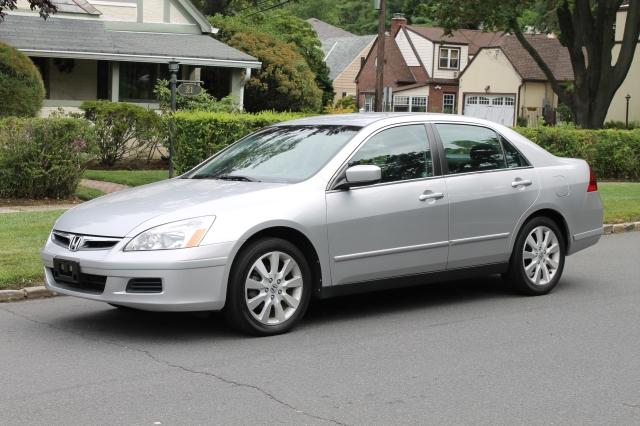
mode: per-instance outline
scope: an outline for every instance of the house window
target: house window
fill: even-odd
[[[159,78],[163,78],[168,79],[168,73],[167,66],[158,64],[144,63],[120,62],[119,93],[119,99],[123,101],[138,102],[156,102],[156,98],[153,92],[154,86]]]
[[[427,106],[427,97],[425,96],[416,96],[411,98],[411,111],[414,112],[426,112]]]
[[[443,112],[446,113],[450,114],[454,114],[456,111],[455,105],[456,95],[451,93],[445,93],[443,96]]]
[[[409,112],[410,110],[410,97],[408,96],[394,96],[394,100],[393,109],[396,112]]]
[[[365,94],[364,99],[364,111],[367,112],[371,112],[373,111],[374,101],[374,97],[376,97],[372,94]]]
[[[502,106],[504,103],[504,98],[502,97],[497,97],[492,100],[492,105],[497,106]]]
[[[472,96],[467,98],[467,105],[474,105],[478,104],[478,97],[476,96]]]
[[[445,47],[441,48],[440,47],[439,66],[440,69],[450,69],[455,70],[459,69],[460,48],[452,48]]]
[[[511,96],[507,97],[505,97],[505,105],[511,106],[515,105],[515,98]]]
[[[490,103],[490,102],[489,98],[482,96],[481,95],[478,99],[478,104],[483,105],[489,105]]]
[[[426,112],[427,106],[427,96],[411,96],[395,95],[394,98],[393,111],[398,112]]]

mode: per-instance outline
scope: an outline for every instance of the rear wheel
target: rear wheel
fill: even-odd
[[[509,271],[506,278],[518,292],[528,295],[541,295],[549,293],[557,284],[561,277],[563,271],[566,250],[561,231],[554,221],[546,217],[536,217],[527,222],[522,228],[516,240],[510,262]]]
[[[309,265],[301,251],[289,241],[277,238],[266,238],[251,243],[238,254],[230,274],[226,305],[224,309],[224,315],[233,327],[247,333],[258,335],[274,335],[289,331],[303,316],[310,301],[312,279]]]

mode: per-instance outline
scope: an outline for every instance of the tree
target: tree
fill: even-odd
[[[423,12],[436,18],[439,23],[449,30],[460,28],[462,23],[471,21],[479,16],[483,17],[483,28],[508,31],[514,34],[544,73],[561,102],[569,107],[576,124],[584,128],[598,128],[602,127],[611,102],[617,90],[626,78],[633,60],[640,33],[640,1],[634,0],[628,2],[624,33],[617,58],[613,61],[616,15],[624,0],[488,0],[476,1],[454,0],[427,0],[423,6]],[[525,36],[526,26],[533,25],[544,32],[557,29],[559,42],[568,49],[574,75],[574,83],[567,85],[557,81],[552,71],[553,64],[547,64]]]
[[[50,0],[28,0],[31,10],[35,10],[38,9],[41,17],[45,19],[49,17],[49,15],[57,12],[57,8],[54,3]],[[0,0],[0,23],[4,20],[7,10],[15,10],[17,7],[17,0]]]
[[[39,71],[30,59],[25,55],[16,49],[0,42],[0,100],[0,117],[11,116],[35,116],[40,109],[45,95],[44,85]]]
[[[323,93],[316,82],[317,78],[304,56],[300,51],[304,50],[293,42],[288,42],[283,40],[294,36],[287,34],[277,36],[265,30],[269,30],[268,24],[258,22],[254,25],[248,25],[246,19],[238,17],[226,17],[218,15],[211,18],[212,24],[220,29],[219,38],[228,44],[258,58],[262,63],[262,68],[258,71],[254,72],[246,87],[245,108],[249,111],[256,111],[266,109],[274,109],[278,111],[319,111],[322,105]],[[312,48],[303,43],[307,48]]]

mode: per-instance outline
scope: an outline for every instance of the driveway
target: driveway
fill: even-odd
[[[0,305],[0,351],[1,373],[0,424],[138,424],[142,425],[205,424],[550,424],[640,424],[640,232],[603,237],[598,245],[568,258],[564,277],[554,294],[535,298],[513,296],[495,277],[316,302],[302,324],[290,334],[269,338],[249,338],[232,333],[217,315],[206,318],[194,315],[124,312],[107,305],[68,297]]]

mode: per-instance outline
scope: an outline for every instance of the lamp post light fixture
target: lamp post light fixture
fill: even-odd
[[[630,93],[629,95],[628,93],[625,98],[626,100],[626,115],[625,126],[628,130],[629,126],[629,105],[631,97]]]

